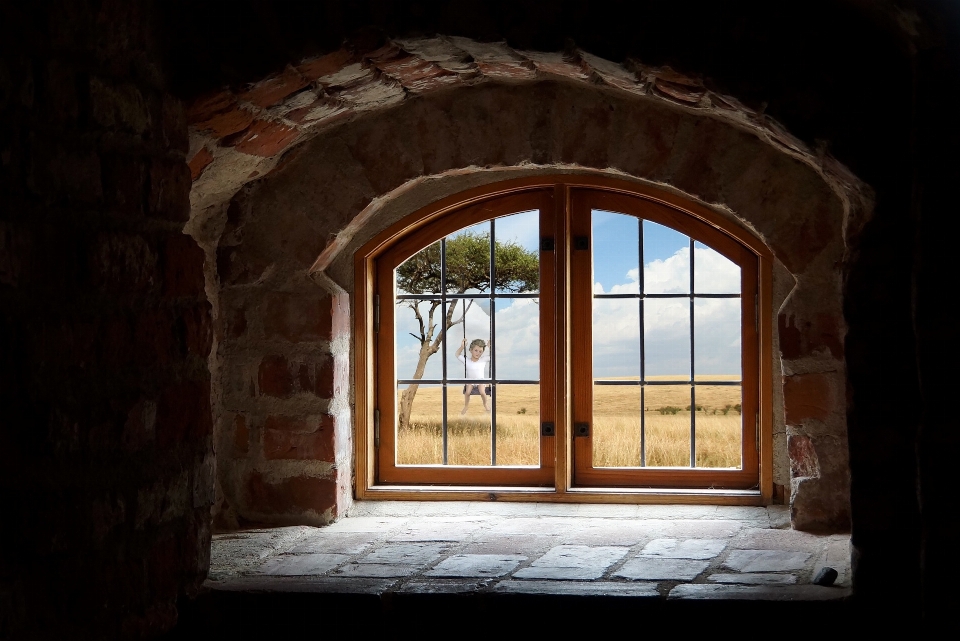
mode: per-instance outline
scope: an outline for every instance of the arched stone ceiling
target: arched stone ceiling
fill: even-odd
[[[270,173],[284,154],[322,132],[363,115],[395,106],[419,95],[483,83],[527,84],[549,79],[594,85],[640,100],[665,103],[683,111],[721,119],[753,134],[816,169],[846,202],[850,194],[863,191],[862,185],[849,171],[827,154],[815,152],[766,115],[750,110],[734,98],[706,90],[702,79],[680,75],[667,67],[653,68],[631,59],[620,65],[579,50],[547,53],[515,50],[502,43],[483,43],[459,37],[438,37],[391,41],[370,52],[345,48],[288,66],[281,72],[241,89],[227,89],[198,98],[187,109],[190,132],[191,205],[194,215],[228,201],[244,184]]]

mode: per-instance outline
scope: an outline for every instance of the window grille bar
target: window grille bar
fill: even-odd
[[[440,264],[441,280],[441,307],[443,334],[441,342],[442,372],[443,383],[441,388],[442,392],[442,465],[448,465],[448,441],[447,386],[446,382],[448,377],[447,364],[448,354],[447,341],[446,315],[448,302],[445,297],[447,288],[446,277],[446,238],[441,240]]]
[[[693,386],[699,385],[718,386],[740,386],[742,381],[715,381],[703,380],[699,381],[681,380],[664,380],[650,381],[628,380],[595,380],[593,384],[600,385],[648,386],[692,385]]]
[[[693,293],[695,289],[695,248],[693,238],[689,238],[689,277],[690,285],[689,320],[690,342],[690,378],[691,382],[695,381],[695,354],[694,307],[695,301]],[[691,399],[690,408],[690,468],[696,468],[696,386],[691,383],[690,390]]]
[[[398,379],[397,384],[446,384],[454,386],[459,385],[475,385],[479,384],[490,385],[493,381],[489,378],[476,379],[470,378],[452,378],[448,379],[432,378],[425,378],[421,379]],[[531,384],[535,385],[539,384],[540,380],[508,379],[496,381],[499,384]]]
[[[496,325],[496,310],[495,306],[496,300],[495,294],[496,286],[495,257],[495,219],[491,219],[490,223],[489,244],[490,242],[489,270],[490,284],[489,288],[490,298],[490,319],[488,343],[492,342],[495,337]],[[497,413],[496,400],[496,356],[494,348],[488,344],[490,366],[491,394],[490,393],[491,413],[490,417],[491,425],[491,465],[496,466],[496,417]]]
[[[638,218],[638,254],[639,262],[638,277],[639,295],[638,299],[639,315],[640,363],[640,382],[641,387],[640,426],[640,466],[645,467],[645,388],[645,319],[644,314],[645,310],[644,299],[645,288],[644,267],[643,219]]]
[[[639,298],[644,299],[648,298],[663,299],[708,298],[715,299],[721,299],[730,298],[732,299],[741,298],[741,294],[707,294],[703,293],[693,294],[685,293],[687,294],[664,293],[660,294],[628,293],[602,293],[593,295],[594,298],[623,299]]]
[[[528,293],[520,292],[516,293],[512,292],[499,294],[486,292],[480,292],[476,293],[449,293],[444,295],[436,293],[416,294],[397,294],[396,300],[436,300],[442,297],[449,300],[470,299],[474,299],[481,297],[500,299],[522,298],[529,299],[535,299],[540,297],[540,293],[536,292]]]

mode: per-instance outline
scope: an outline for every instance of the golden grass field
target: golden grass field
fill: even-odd
[[[632,467],[640,465],[640,388],[631,386],[594,386],[593,442],[595,467]],[[689,466],[690,434],[690,386],[647,386],[645,396],[646,465],[652,467]],[[701,407],[696,416],[697,466],[719,468],[740,467],[740,414],[731,407],[741,403],[739,386],[697,386],[697,405]],[[535,385],[498,385],[497,392],[497,465],[539,465],[539,388]],[[472,396],[466,416],[460,416],[464,398],[460,387],[450,386],[448,394],[448,465],[490,465],[490,415],[484,411],[480,396]],[[402,464],[442,464],[442,400],[439,386],[420,386],[414,402],[409,429],[402,430],[397,439],[397,463]],[[658,410],[663,407],[682,408],[675,414],[663,414]],[[713,380],[734,380],[738,378],[715,376]]]

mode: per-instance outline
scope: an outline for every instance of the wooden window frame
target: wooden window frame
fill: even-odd
[[[439,201],[395,223],[364,245],[355,255],[355,284],[354,297],[356,498],[410,500],[489,500],[645,503],[689,503],[765,505],[772,501],[772,255],[766,246],[749,231],[717,212],[664,190],[610,178],[566,175],[515,179],[466,191]],[[588,189],[593,203],[610,202],[610,209],[660,222],[703,242],[704,232],[711,240],[705,243],[730,257],[732,246],[756,258],[756,315],[742,315],[741,324],[754,323],[756,349],[743,345],[755,365],[756,379],[748,388],[745,370],[743,393],[755,395],[755,460],[744,460],[744,472],[719,487],[705,488],[685,477],[702,475],[700,471],[653,468],[645,470],[648,480],[625,479],[619,468],[602,469],[596,474],[575,473],[574,460],[583,460],[590,440],[571,437],[574,421],[582,418],[593,389],[585,390],[584,376],[574,377],[568,357],[576,341],[582,350],[583,332],[573,337],[570,324],[590,312],[572,300],[573,278],[584,276],[584,269],[571,247],[574,227],[590,217],[572,213]],[[374,446],[378,403],[374,392],[385,385],[384,375],[393,388],[393,367],[377,367],[375,322],[392,327],[393,303],[381,305],[376,319],[374,301],[378,261],[389,253],[411,255],[422,248],[424,228],[439,237],[483,220],[535,208],[541,211],[541,236],[554,235],[555,251],[541,253],[541,274],[554,273],[554,282],[565,284],[554,289],[541,284],[541,320],[555,310],[554,323],[541,323],[541,358],[555,357],[541,372],[541,388],[550,385],[557,393],[550,403],[541,396],[541,420],[554,420],[556,437],[542,437],[540,476],[526,473],[530,468],[479,468],[465,475],[460,467],[456,482],[443,469],[416,467],[417,475],[392,475],[389,485],[378,481],[378,461]],[[389,429],[381,431],[380,449],[393,441]],[[567,401],[578,398],[576,407]]]

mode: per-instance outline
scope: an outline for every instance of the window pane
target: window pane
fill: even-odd
[[[708,377],[714,380],[732,377],[736,380],[740,379],[741,369],[741,301],[738,297],[725,299],[695,299],[694,306],[695,347],[695,373],[698,380]]]
[[[675,380],[690,380],[690,299],[645,299],[644,304],[644,323],[645,373],[649,379],[652,376],[665,376]]]
[[[593,209],[592,213],[594,293],[639,293],[639,220],[632,216]]]
[[[739,266],[709,247],[697,242],[695,246],[694,264],[695,282],[695,293],[725,294],[741,292],[741,275]]]
[[[647,385],[644,392],[644,426],[646,467],[690,467],[691,385]]]
[[[443,460],[442,418],[443,414],[442,386],[438,385],[398,385],[397,406],[396,461],[397,465],[417,465],[442,464]]]
[[[494,220],[496,287],[496,293],[539,292],[539,210],[534,210],[502,217]]]
[[[613,299],[593,298],[593,375],[595,379],[640,378],[639,299]]]
[[[406,294],[428,294],[439,293],[441,288],[441,272],[440,268],[441,244],[437,242],[415,254],[401,264],[395,271],[397,297]]]
[[[659,224],[644,220],[643,229],[644,294],[677,293],[690,293],[690,270],[689,237]]]
[[[446,237],[446,254],[445,258],[447,293],[470,293],[489,292],[490,248],[490,222],[484,222],[458,231]]]
[[[419,378],[439,380],[442,378],[442,344],[437,342],[438,352],[433,354],[421,347],[425,345],[432,346],[438,337],[444,315],[440,300],[407,300],[397,300],[395,315],[395,334],[396,376],[399,380]],[[422,367],[422,375],[417,377],[417,370]]]
[[[518,299],[500,298],[495,301],[496,331],[493,348],[496,360],[496,376],[498,380],[539,380],[540,362],[540,307],[537,299]]]
[[[540,393],[538,385],[501,385],[496,385],[496,465],[501,466],[535,466],[540,464],[540,413]]]
[[[742,430],[741,410],[742,396],[740,386],[722,386],[696,385],[696,404],[700,408],[696,416],[696,467],[741,468],[742,444],[741,440]]]
[[[490,364],[491,352],[487,347],[487,341],[491,338],[490,321],[491,306],[489,298],[448,299],[448,316],[452,324],[449,330],[449,340],[447,352],[447,379],[486,379],[490,377]]]
[[[593,446],[593,467],[640,467],[641,439],[640,411],[641,407],[641,387],[637,385],[594,385],[592,442]]]
[[[491,466],[491,410],[493,406],[493,386],[486,384],[450,385],[448,389],[448,464],[467,466]]]

